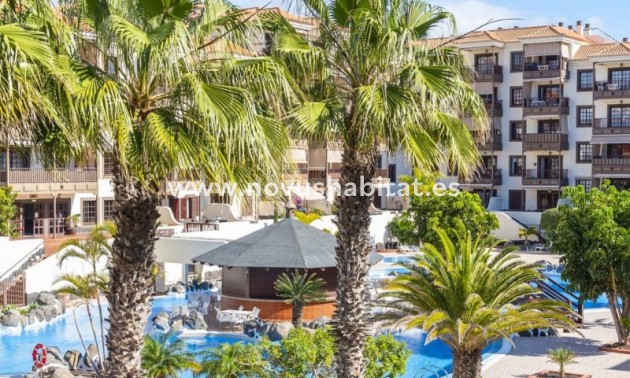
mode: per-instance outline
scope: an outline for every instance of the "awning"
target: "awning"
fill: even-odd
[[[472,85],[477,93],[483,95],[489,94],[493,94],[494,92],[493,82],[477,82]]]
[[[549,43],[527,44],[524,47],[524,56],[527,57],[538,56],[557,55],[561,55],[561,42],[551,42]]]
[[[296,196],[305,201],[313,201],[324,200],[326,199],[324,195],[311,187],[312,186],[295,186],[290,188],[291,192]]]
[[[291,149],[291,161],[294,163],[306,163],[308,162],[307,157],[307,151],[304,149]]]
[[[327,153],[328,163],[341,163],[342,161],[342,155],[343,151],[341,150],[328,150]]]
[[[630,135],[593,135],[591,138],[591,144],[626,144],[630,143]]]

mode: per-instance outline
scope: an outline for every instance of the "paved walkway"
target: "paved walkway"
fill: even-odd
[[[523,377],[541,370],[550,369],[557,369],[556,365],[548,361],[547,350],[560,347],[568,347],[574,350],[578,356],[576,360],[578,364],[568,365],[567,371],[590,374],[595,378],[630,378],[630,355],[601,352],[596,347],[607,342],[616,341],[616,335],[610,312],[599,310],[585,312],[585,328],[581,330],[585,338],[575,333],[563,333],[556,337],[520,337],[515,340],[516,348],[509,354],[500,359],[483,371],[483,378],[500,378]]]

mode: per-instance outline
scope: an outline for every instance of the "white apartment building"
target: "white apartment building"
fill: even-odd
[[[491,210],[501,210],[538,212],[556,206],[563,187],[577,185],[591,186],[600,184],[603,179],[608,179],[621,188],[630,188],[630,46],[625,38],[622,43],[614,43],[591,33],[590,25],[578,21],[575,26],[554,25],[535,27],[518,27],[476,32],[454,40],[450,43],[460,49],[469,63],[476,71],[475,88],[485,101],[491,124],[490,139],[478,146],[485,166],[476,178],[462,184],[465,189],[479,193],[485,203],[490,203]]]

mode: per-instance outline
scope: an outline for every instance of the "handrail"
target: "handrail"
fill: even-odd
[[[553,279],[545,276],[546,281],[547,280],[562,290],[562,292],[542,279],[534,281],[540,287],[541,293],[548,298],[560,301],[568,304],[571,309],[575,308],[579,317],[576,322],[580,324],[583,324],[584,306],[583,301],[578,297]]]

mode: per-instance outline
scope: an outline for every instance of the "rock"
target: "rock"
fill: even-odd
[[[28,374],[24,374],[23,377],[24,378],[34,378],[34,375],[31,373],[26,373]]]
[[[178,332],[182,332],[184,329],[183,321],[180,319],[179,319],[172,323],[171,328],[173,331]]]
[[[18,310],[9,310],[7,313],[0,318],[0,324],[7,327],[16,327],[20,325],[21,317],[22,317]]]
[[[32,312],[31,312],[26,316],[28,316],[29,324],[35,324],[40,322],[40,321],[36,315]]]
[[[170,328],[169,322],[168,319],[163,318],[159,317],[156,317],[153,323],[156,330],[167,332]]]
[[[59,315],[60,315],[60,310],[57,306],[53,305],[45,305],[38,308],[43,312],[46,321],[50,321]]]
[[[39,293],[35,299],[35,303],[36,303],[41,306],[49,305],[50,306],[58,305],[59,303],[55,296],[53,294],[45,292],[41,292],[43,293]]]
[[[67,365],[65,361],[59,348],[55,346],[48,346],[46,347],[47,351],[47,365],[53,364],[60,365]]]
[[[289,333],[294,327],[292,323],[288,322],[279,322],[281,323],[276,323],[271,326],[267,333],[270,341],[279,341],[287,337]]]
[[[20,319],[20,325],[23,327],[25,327],[29,325],[29,317],[26,315],[22,315]]]
[[[40,376],[43,378],[75,378],[67,367],[50,367],[42,371]]]
[[[38,322],[42,322],[46,319],[46,315],[44,313],[41,309],[38,308],[33,310],[29,313],[29,317],[31,315],[35,317],[38,321]],[[36,322],[32,322],[31,320],[31,324],[33,324]]]
[[[184,325],[191,329],[196,330],[207,330],[207,325],[204,318],[203,314],[195,310],[191,311],[189,316],[184,319]]]
[[[157,313],[159,314],[155,317],[158,318],[164,318],[168,321],[170,319],[170,315],[168,313],[163,311],[164,312]]]
[[[82,356],[81,352],[77,350],[72,349],[67,351],[64,356],[64,360],[66,363],[70,368],[70,369],[75,370],[78,368],[80,360]]]
[[[332,320],[332,319],[326,316],[321,316],[308,323],[308,328],[316,329],[324,327],[328,325]]]

